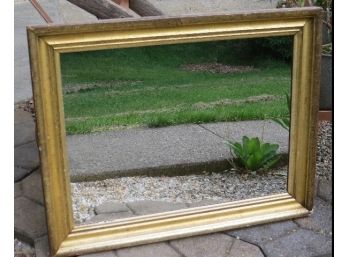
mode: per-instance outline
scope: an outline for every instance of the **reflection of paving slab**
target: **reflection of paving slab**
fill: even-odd
[[[153,175],[166,174],[175,175],[200,172],[204,170],[213,171],[222,170],[229,167],[227,160],[230,156],[229,150],[221,137],[227,137],[240,141],[243,135],[256,136],[261,137],[264,129],[264,139],[281,144],[281,153],[287,153],[288,132],[272,122],[254,121],[219,123],[214,124],[173,126],[164,128],[141,128],[81,135],[68,136],[68,147],[72,179],[74,181],[101,179],[119,176],[132,175]]]

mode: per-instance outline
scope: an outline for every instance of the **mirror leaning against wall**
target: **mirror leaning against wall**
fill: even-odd
[[[269,37],[264,38],[163,45],[61,54],[62,86],[69,161],[73,211],[75,224],[91,224],[144,215],[253,198],[287,192],[292,63],[293,37]]]

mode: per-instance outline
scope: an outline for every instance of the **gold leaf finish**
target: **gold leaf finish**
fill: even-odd
[[[321,45],[321,9],[313,7],[273,10],[243,13],[185,17],[128,19],[105,21],[93,24],[36,26],[28,28],[28,35],[34,96],[37,121],[37,128],[50,246],[52,256],[69,256],[124,247],[213,232],[303,216],[309,213],[313,205],[316,139]],[[60,64],[60,53],[169,44],[261,37],[290,35],[294,37],[294,50],[292,84],[292,100],[289,162],[288,193],[246,200],[124,219],[108,223],[77,226],[73,222],[63,107]]]

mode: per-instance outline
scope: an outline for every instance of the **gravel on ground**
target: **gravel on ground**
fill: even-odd
[[[332,129],[332,125],[331,123],[327,121],[322,121],[324,122],[320,122],[318,133],[317,154],[316,166],[317,170],[317,176],[321,179],[332,180]]]

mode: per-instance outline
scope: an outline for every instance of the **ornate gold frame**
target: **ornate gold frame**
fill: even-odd
[[[321,46],[321,8],[286,9],[206,16],[110,20],[92,24],[72,25],[36,26],[27,28],[29,43],[33,86],[37,123],[38,142],[40,151],[41,163],[50,247],[53,256],[72,256],[96,251],[100,251],[213,232],[303,216],[308,214],[313,206],[316,142]],[[60,69],[60,53],[139,46],[260,37],[292,35],[294,39],[292,85],[292,98],[289,164],[288,193],[233,202],[119,220],[110,223],[74,226],[71,201],[65,134]]]

